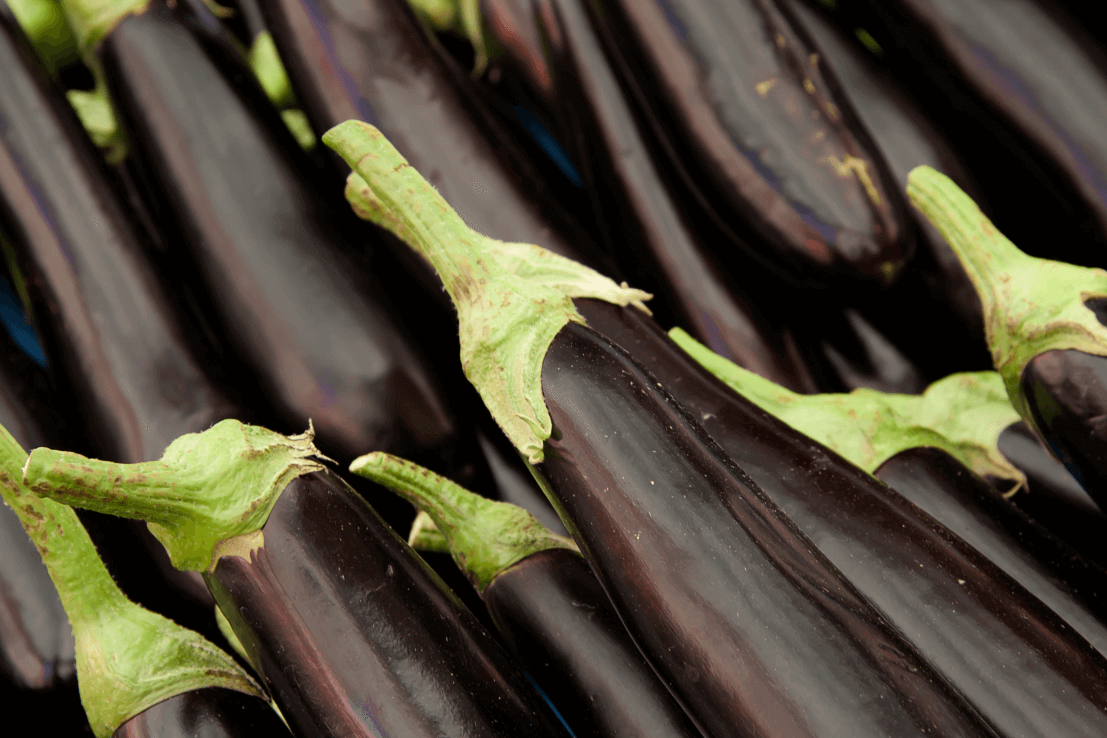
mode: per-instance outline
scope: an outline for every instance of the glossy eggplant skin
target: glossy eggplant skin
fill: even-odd
[[[864,27],[884,50],[880,61],[907,87],[964,156],[994,211],[989,214],[999,230],[1032,255],[1090,266],[1107,265],[1102,252],[1107,241],[1107,148],[1099,125],[1107,113],[1107,55],[1086,28],[1079,27],[1046,0],[981,0],[967,4],[958,0],[840,0],[835,11],[849,31]]]
[[[695,416],[718,443],[811,540],[824,557],[918,650],[922,657],[1002,735],[1095,735],[1107,729],[1103,685],[1107,683],[1107,660],[1015,580],[898,493],[737,395],[676,347],[658,327],[633,312],[594,301],[576,301],[587,323],[638,357],[649,373]],[[1025,675],[1036,674],[1031,685]]]
[[[265,545],[250,552],[250,559],[223,555],[206,579],[216,600],[296,735],[356,737],[381,735],[438,738],[466,736],[565,736],[565,731],[504,650],[407,544],[342,480],[326,471],[297,477],[282,492],[262,531]]]
[[[999,449],[1009,461],[1027,475],[1028,488],[1010,497],[1009,501],[1058,538],[1074,548],[1089,560],[1107,569],[1107,543],[1104,539],[1103,530],[1107,529],[1107,517],[1064,466],[1050,454],[1038,437],[1023,421],[1010,426],[999,435]]]
[[[580,261],[594,258],[578,233],[563,234],[565,215],[548,211],[558,209],[549,192],[527,175],[506,136],[486,129],[487,122],[474,115],[470,107],[476,102],[457,87],[405,0],[369,0],[354,6],[332,0],[274,0],[261,5],[301,105],[316,131],[320,133],[348,119],[360,119],[377,126],[404,157],[431,182],[471,227],[484,234],[507,241],[534,243]]]
[[[671,184],[677,177],[659,167],[645,134],[589,20],[587,12],[576,0],[542,2],[542,12],[525,12],[521,3],[485,3],[494,14],[488,24],[511,52],[520,54],[515,66],[529,68],[537,78],[548,77],[547,88],[534,91],[539,95],[549,95],[562,131],[583,170],[611,258],[633,276],[634,284],[655,294],[651,307],[663,322],[680,322],[715,350],[747,368],[797,391],[814,392],[817,386],[788,339],[757,315],[734,281],[723,276],[732,258],[713,261],[704,242],[711,232],[695,228],[702,215],[695,207],[680,201]],[[539,26],[549,42],[548,62],[536,73],[532,38]]]
[[[273,709],[261,699],[228,689],[210,688],[190,691],[170,698],[151,707],[127,721],[113,733],[113,738],[236,738],[250,738],[268,736],[290,736],[289,731]]]
[[[651,669],[631,639],[585,560],[579,554],[563,549],[547,549],[531,555],[496,576],[482,595],[496,626],[512,653],[557,707],[577,738],[702,738],[700,733]]]
[[[740,231],[744,225],[762,257],[801,283],[832,284],[843,279],[889,284],[913,252],[906,208],[881,156],[840,91],[832,71],[819,63],[818,50],[776,0],[668,0],[664,1],[607,0],[592,4],[595,22],[621,59],[628,87],[636,93],[686,184],[720,221]]]
[[[588,327],[571,322],[556,335],[543,361],[542,386],[555,430],[544,446],[545,459],[537,468],[562,516],[630,634],[659,676],[705,735],[810,736],[835,734],[848,723],[852,735],[993,735],[930,668],[873,609],[749,477],[739,469],[686,410],[624,351]]]
[[[1107,511],[1107,423],[1103,422],[1107,414],[1107,357],[1092,355],[1075,349],[1047,351],[1034,357],[1023,369],[1020,384],[1031,410],[1035,425],[1051,449],[1102,510]]]
[[[283,426],[302,429],[312,418],[321,449],[343,458],[371,449],[403,449],[410,454],[443,444],[455,428],[426,368],[371,292],[342,245],[345,238],[369,238],[348,213],[321,199],[311,168],[228,37],[202,3],[153,1],[144,12],[125,17],[97,48],[115,107],[136,156],[164,207],[163,232],[178,233],[191,262],[180,267],[199,272],[219,333],[243,363]]]
[[[1049,533],[1002,497],[994,488],[943,450],[931,447],[919,447],[900,452],[883,463],[873,474],[972,546],[1055,612],[1103,655],[1107,655],[1107,573]]]
[[[67,399],[77,406],[73,417],[85,420],[85,435],[94,442],[94,452],[106,458],[128,463],[158,459],[166,446],[179,435],[200,430],[233,414],[233,408],[213,386],[195,360],[144,251],[148,248],[130,222],[128,210],[118,201],[106,167],[66,99],[17,36],[17,31],[5,19],[0,25],[0,121],[0,228],[13,248],[28,284],[39,331],[57,386],[72,388]]]
[[[933,379],[974,367],[991,369],[990,357],[984,337],[983,313],[980,301],[958,258],[935,227],[914,208],[910,220],[918,232],[916,253],[893,287],[860,302],[865,315]],[[901,88],[825,17],[803,0],[785,0],[797,21],[806,29],[819,50],[820,58],[831,68],[859,119],[871,134],[901,193],[905,191],[908,173],[918,165],[928,165],[949,176],[979,203],[981,198],[977,187],[946,137],[933,126],[917,103],[909,99]]]

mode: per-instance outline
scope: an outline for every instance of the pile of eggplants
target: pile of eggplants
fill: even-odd
[[[1107,209],[1107,48],[1077,6],[1046,0],[381,0],[0,0],[0,697],[48,735],[534,737],[1075,736],[1107,735]]]

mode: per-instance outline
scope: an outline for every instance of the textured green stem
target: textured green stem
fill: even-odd
[[[526,510],[511,504],[487,499],[465,489],[453,482],[413,463],[385,453],[375,452],[357,459],[350,465],[350,470],[390,489],[429,515],[448,542],[452,556],[479,593],[483,593],[498,574],[526,557],[550,548],[578,549],[571,540],[551,532]]]
[[[1002,378],[995,372],[953,374],[930,385],[922,395],[887,394],[862,387],[848,394],[801,395],[791,392],[711,352],[680,328],[671,329],[670,337],[693,358],[738,393],[798,431],[829,448],[870,474],[895,454],[910,448],[930,446],[942,449],[979,474],[1014,481],[1013,492],[1026,483],[1025,475],[1010,463],[997,448],[1001,432],[1019,418],[1008,399]]]
[[[315,458],[322,458],[312,443],[313,432],[291,437],[226,419],[203,433],[183,435],[170,444],[160,461],[124,465],[43,448],[32,451],[23,472],[24,483],[37,494],[71,505],[123,517],[145,520],[151,532],[165,547],[174,566],[181,570],[211,571],[221,550],[242,550],[240,545],[257,546],[258,534],[281,491],[295,477],[323,468]]]
[[[55,585],[74,631],[79,690],[94,733],[100,738],[111,736],[123,723],[151,706],[184,692],[209,687],[225,687],[263,698],[260,688],[229,656],[199,635],[129,601],[113,581],[72,508],[35,496],[20,482],[26,455],[6,430],[0,427],[0,491],[5,502],[13,509],[39,551]]]
[[[918,167],[909,174],[907,192],[913,204],[929,219],[954,250],[970,277],[983,305],[986,337],[996,370],[1002,375],[1012,405],[1033,428],[1035,424],[1020,385],[1022,371],[1033,357],[1050,350],[1074,349],[1107,357],[1107,330],[1085,304],[1086,300],[1107,296],[1107,271],[1031,257],[1018,250],[983,214],[973,201],[949,178],[928,167]]]
[[[377,129],[361,121],[346,121],[324,134],[323,142],[342,156],[357,174],[348,180],[346,193],[356,214],[393,232],[432,264],[458,311],[462,368],[509,439],[528,461],[535,464],[543,459],[543,443],[553,428],[541,389],[541,365],[554,336],[569,322],[584,323],[570,298],[591,297],[619,304],[640,306],[651,295],[619,285],[588,268],[533,245],[504,243],[472,231],[428,182],[400,155]]]
[[[408,536],[408,544],[418,551],[434,553],[451,553],[449,542],[439,529],[431,516],[424,511],[420,510],[413,521]]]

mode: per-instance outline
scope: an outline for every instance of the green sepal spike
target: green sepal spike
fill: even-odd
[[[484,498],[431,471],[406,460],[380,451],[357,458],[350,466],[350,471],[384,486],[410,502],[432,519],[439,532],[449,544],[449,550],[455,561],[479,593],[483,593],[499,573],[531,555],[547,549],[560,548],[580,552],[573,541],[548,530],[528,511],[512,504]]]
[[[109,738],[123,723],[158,703],[185,692],[210,687],[223,687],[266,699],[261,688],[230,656],[196,633],[129,601],[115,584],[72,508],[32,494],[20,480],[27,455],[5,428],[0,425],[0,493],[18,517],[43,558],[71,624],[76,642],[76,658],[79,693],[95,736]]]
[[[974,286],[983,306],[986,338],[995,367],[1002,377],[1010,400],[1020,416],[1032,427],[1037,427],[1019,383],[1026,365],[1037,355],[1050,350],[1072,349],[1107,357],[1107,330],[1084,302],[1107,296],[1107,271],[1028,256],[1007,239],[953,181],[930,167],[920,166],[911,171],[906,192],[914,206],[936,227],[955,252]]]
[[[871,474],[895,454],[911,448],[929,446],[940,448],[980,475],[1012,481],[1011,494],[1026,484],[1026,476],[1003,456],[998,447],[999,434],[1020,418],[1010,403],[1000,375],[995,372],[958,373],[932,383],[922,395],[888,394],[861,387],[847,394],[802,395],[786,389],[715,354],[678,327],[669,332],[673,341],[705,368],[738,393],[794,429],[829,448]]]
[[[554,336],[569,322],[585,323],[570,298],[589,297],[644,309],[643,301],[652,297],[647,293],[621,285],[584,266],[533,245],[505,243],[474,232],[419,173],[399,153],[375,127],[351,119],[324,133],[323,142],[343,157],[357,175],[348,180],[346,194],[356,214],[395,233],[434,267],[458,313],[462,368],[503,431],[529,463],[540,463],[543,458],[543,444],[553,429],[541,389],[541,365]]]
[[[314,432],[311,428],[303,435],[285,436],[261,427],[248,425],[235,420],[224,420],[204,432],[183,435],[170,444],[159,461],[125,464],[90,459],[74,453],[41,448],[31,452],[23,473],[23,481],[35,494],[66,504],[116,516],[145,520],[151,532],[165,548],[173,565],[180,570],[212,571],[220,555],[248,555],[248,550],[262,546],[261,529],[284,487],[298,476],[323,469],[320,459],[325,459],[313,445]]]

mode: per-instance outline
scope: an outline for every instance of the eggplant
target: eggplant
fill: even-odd
[[[569,297],[596,297],[619,306],[640,304],[646,296],[534,246],[497,243],[472,231],[374,128],[351,120],[324,134],[323,141],[346,159],[375,199],[354,199],[360,213],[386,224],[435,265],[459,312],[463,368],[516,448],[527,458],[640,650],[701,731],[711,735],[814,735],[835,733],[847,722],[853,735],[886,734],[991,735],[995,734],[811,544],[808,539],[707,434],[697,420],[623,350],[583,324]]]
[[[177,568],[202,572],[223,615],[296,735],[320,736],[566,736],[551,712],[499,645],[447,587],[362,498],[321,464],[310,433],[289,438],[260,427],[225,421],[202,433],[181,436],[158,462],[124,466],[46,449],[35,449],[25,469],[25,482],[38,494],[103,511],[147,519]],[[115,479],[125,480],[126,489],[102,495]]]
[[[545,188],[528,169],[525,159],[513,152],[513,145],[487,116],[474,115],[475,98],[459,88],[404,0],[369,0],[352,13],[335,0],[276,0],[260,5],[288,71],[293,88],[315,130],[320,133],[349,118],[363,119],[381,128],[410,161],[434,183],[452,205],[480,232],[505,240],[537,243],[564,255],[594,259],[589,238],[555,202],[554,193]]]
[[[1002,375],[1011,404],[1100,506],[1107,510],[1107,428],[1101,420],[1107,409],[1107,327],[1104,316],[1107,294],[1107,271],[1032,257],[1022,252],[989,221],[971,199],[949,179],[925,166],[912,171],[907,191],[914,205],[941,231],[965,267],[983,304],[987,340],[995,368]]]
[[[781,422],[725,385],[669,340],[659,328],[630,310],[615,310],[599,301],[576,301],[588,324],[638,357],[651,376],[674,395],[763,490],[807,534],[818,549],[923,656],[1000,734],[1056,735],[1061,732],[1097,731],[1104,717],[1093,682],[1107,678],[1103,656],[1015,580],[925,512],[832,451]],[[1031,671],[1043,679],[1028,690],[1024,675]],[[885,436],[897,440],[903,431],[895,428]],[[1052,697],[1043,701],[1041,689],[1048,689]]]
[[[860,27],[882,52],[878,61],[904,85],[950,139],[976,177],[998,227],[1031,255],[1089,266],[1107,266],[1102,252],[1107,240],[1107,146],[1099,124],[1107,113],[1107,55],[1094,37],[1094,30],[1070,22],[1051,0],[979,0],[970,4],[954,0],[839,0],[835,13],[850,32]]]
[[[234,412],[231,405],[211,383],[190,351],[177,318],[158,282],[139,233],[130,223],[129,211],[118,201],[112,179],[61,92],[54,87],[6,14],[0,14],[0,65],[6,70],[0,82],[0,119],[6,121],[0,135],[0,228],[14,252],[26,282],[36,326],[58,386],[71,388],[68,396],[98,454],[123,462],[156,459],[172,439],[185,432],[202,429]]]
[[[485,499],[422,467],[390,455],[375,452],[355,460],[349,469],[391,490],[430,515],[447,541],[446,550],[480,593],[509,649],[555,706],[575,736],[597,738],[615,737],[700,738],[700,734],[642,657],[573,541],[548,531],[533,515],[514,505]]]
[[[238,387],[257,386],[252,399],[287,427],[314,421],[327,452],[350,457],[368,448],[392,448],[425,455],[441,452],[456,428],[423,361],[376,296],[385,295],[344,246],[347,239],[367,235],[318,195],[326,191],[222,28],[201,2],[154,2],[116,16],[117,22],[95,47],[117,111],[143,175],[152,186],[151,199],[159,199],[162,231],[177,236],[174,248],[188,255],[172,262],[177,278],[202,284],[198,297],[210,306],[210,318],[226,347],[225,363],[241,362]]]
[[[800,358],[794,343],[763,316],[728,273],[736,270],[732,254],[712,258],[708,245],[720,237],[696,222],[703,220],[700,210],[681,200],[671,184],[678,178],[656,159],[648,140],[588,18],[587,12],[574,1],[544,3],[528,15],[517,3],[485,3],[488,22],[496,38],[513,54],[518,54],[517,65],[531,71],[536,95],[547,96],[560,122],[559,127],[583,169],[611,258],[654,294],[656,309],[667,319],[679,321],[720,353],[775,381],[801,391],[816,391],[816,382]],[[533,41],[519,43],[533,36],[537,24],[549,42],[548,61],[539,68]]]
[[[76,666],[82,701],[94,734],[99,738],[111,736],[185,738],[202,726],[214,738],[290,734],[279,716],[271,709],[257,683],[230,657],[201,636],[130,602],[115,584],[72,508],[39,498],[21,483],[26,454],[6,429],[0,428],[0,494],[18,517],[49,572],[76,636]]]
[[[854,302],[904,352],[923,367],[933,380],[954,372],[989,368],[987,347],[984,342],[982,308],[973,286],[956,256],[939,232],[916,211],[911,219],[918,231],[916,256],[904,270],[893,288]],[[871,134],[901,190],[905,187],[910,169],[925,164],[943,171],[978,200],[978,189],[947,138],[930,123],[923,111],[878,66],[818,12],[800,0],[787,0],[787,5],[818,46],[820,57],[833,71],[863,125]]]
[[[630,0],[607,0],[589,4],[595,24],[618,63],[627,87],[637,98],[685,184],[726,229],[742,234],[761,258],[802,285],[831,285],[853,282],[891,284],[914,252],[905,205],[884,160],[863,126],[804,30],[795,24],[787,7],[773,0],[746,0],[721,3],[704,0],[668,0],[665,4]]]
[[[1080,552],[1085,558],[1107,569],[1107,549],[1101,532],[1107,524],[1107,517],[1061,463],[1053,457],[1030,428],[1020,421],[1003,430],[999,437],[998,448],[1010,462],[1027,476],[1026,489],[1010,496],[1009,501],[1057,537]]]

